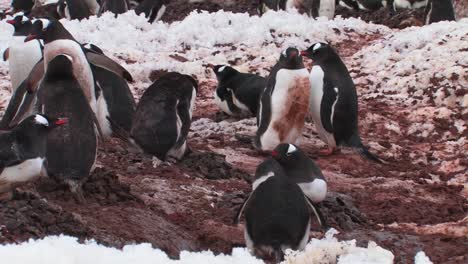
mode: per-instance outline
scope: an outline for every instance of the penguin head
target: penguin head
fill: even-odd
[[[229,78],[235,74],[239,72],[238,71],[231,67],[227,65],[217,65],[212,68],[212,69],[216,76],[218,80],[218,81]]]
[[[283,143],[279,145],[272,151],[271,156],[272,154],[273,160],[274,159],[284,166],[296,161],[300,160],[305,154],[296,146],[293,144]]]
[[[282,68],[291,69],[299,69],[304,68],[304,67],[301,55],[298,49],[297,49],[293,47],[288,47],[288,48],[282,51],[279,59],[279,63]]]
[[[20,12],[16,14],[16,16],[11,20],[10,20],[5,21],[9,24],[13,25],[15,31],[14,32],[14,36],[27,36],[31,30],[32,24],[31,20],[22,12]]]
[[[30,33],[25,40],[25,42],[35,39],[40,39],[44,40],[45,45],[46,44],[55,40],[60,39],[67,39],[74,40],[73,36],[71,35],[59,21],[53,18],[41,18],[34,21],[33,25]]]
[[[68,123],[68,118],[54,118],[41,114],[36,114],[30,116],[24,120],[13,129],[17,131],[22,131],[33,134],[37,133],[46,132],[53,129],[64,125]]]
[[[325,59],[331,55],[335,53],[332,47],[328,44],[320,42],[318,42],[309,47],[307,50],[301,52],[302,55],[311,59],[314,61],[320,61]]]

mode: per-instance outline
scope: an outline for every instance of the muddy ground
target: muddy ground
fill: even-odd
[[[242,226],[232,225],[233,217],[249,191],[251,178],[255,168],[266,156],[256,152],[248,141],[238,139],[235,133],[253,135],[255,120],[227,119],[218,112],[211,95],[217,84],[213,79],[200,82],[200,89],[191,132],[188,140],[192,153],[177,164],[166,163],[155,167],[152,159],[132,152],[119,139],[112,139],[100,147],[98,167],[84,186],[87,203],[78,204],[65,188],[46,178],[19,189],[14,194],[13,199],[0,204],[0,243],[10,243],[62,233],[85,239],[92,238],[103,244],[118,247],[131,243],[149,242],[174,257],[182,250],[195,250],[210,249],[216,252],[230,252],[233,246],[244,246]],[[305,150],[320,166],[329,182],[330,194],[321,207],[330,226],[340,230],[340,239],[355,239],[364,247],[370,239],[393,252],[397,263],[412,263],[417,251],[424,250],[434,263],[468,263],[468,246],[467,193],[460,184],[446,183],[466,172],[468,147],[464,146],[444,156],[439,153],[446,150],[445,141],[438,136],[426,137],[410,136],[389,131],[379,120],[365,118],[371,113],[377,113],[397,122],[402,131],[406,131],[411,124],[405,118],[411,110],[400,104],[390,104],[381,97],[370,100],[360,100],[360,130],[365,142],[375,142],[381,148],[372,150],[387,160],[388,164],[378,164],[368,161],[353,153],[339,153],[326,157],[318,155],[319,150],[325,146],[318,138],[311,123],[307,124],[302,145]],[[189,5],[183,5],[178,1],[172,1],[179,9],[168,9],[167,21],[177,20],[197,6],[213,11],[221,7],[220,2]],[[446,173],[430,163],[413,162],[420,159],[431,160],[439,159],[456,164],[458,168]],[[452,131],[455,138],[468,135],[466,130],[461,134],[454,132],[454,128],[440,120],[431,120],[440,134]],[[343,56],[351,56],[371,39],[352,45],[337,46]],[[240,1],[241,5],[231,6],[232,10],[254,12],[252,1]],[[315,224],[312,236],[321,237],[322,233]],[[366,94],[366,87],[358,86],[358,93]],[[441,179],[434,181],[434,174]]]

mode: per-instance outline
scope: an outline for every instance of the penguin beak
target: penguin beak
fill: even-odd
[[[28,42],[30,41],[38,38],[38,36],[34,34],[30,34],[25,38],[24,42]]]
[[[308,52],[306,51],[301,51],[300,55],[301,53],[301,56],[306,56],[307,57],[308,56]]]
[[[274,149],[271,153],[271,155],[274,157],[276,157],[280,154],[276,151]]]
[[[8,20],[5,22],[11,25],[15,25],[15,20]]]
[[[58,118],[54,123],[55,126],[61,126],[66,124],[70,121],[69,120],[68,118]]]

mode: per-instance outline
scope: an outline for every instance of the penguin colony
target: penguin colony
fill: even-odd
[[[100,48],[90,43],[78,43],[57,18],[31,18],[27,15],[36,4],[34,0],[13,0],[11,7],[14,17],[6,22],[14,27],[14,41],[2,56],[9,63],[12,97],[0,125],[0,191],[0,198],[8,198],[14,188],[40,177],[49,177],[67,186],[78,202],[85,203],[86,196],[81,187],[94,168],[100,142],[112,136],[119,137],[142,153],[173,162],[177,162],[190,152],[187,141],[198,89],[197,80],[192,76],[172,72],[164,75],[149,86],[137,105],[127,83],[134,80],[128,71],[104,54]],[[358,128],[358,100],[355,85],[345,65],[335,50],[326,43],[315,43],[306,50],[300,51],[293,47],[284,49],[267,77],[240,72],[228,65],[218,65],[211,68],[219,83],[214,93],[215,102],[224,114],[238,118],[256,117],[258,130],[251,144],[260,151],[270,153],[270,157],[258,166],[252,185],[252,190],[235,217],[236,224],[245,214],[245,242],[252,254],[261,257],[273,256],[277,262],[283,260],[285,249],[303,250],[308,241],[311,224],[315,220],[324,228],[327,227],[319,207],[327,194],[327,181],[316,163],[299,147],[306,116],[311,115],[320,138],[329,147],[321,151],[321,155],[330,155],[341,148],[350,148],[373,162],[386,163],[364,146]],[[260,0],[259,11],[297,8],[314,17],[325,16],[332,20],[336,4],[351,8],[373,10],[389,6],[393,9],[426,7],[427,23],[455,19],[451,0],[412,1],[408,0],[340,0],[280,1]],[[57,15],[70,19],[82,19],[109,11],[117,15],[134,8],[137,14],[144,14],[151,23],[160,19],[166,10],[167,0],[130,1],[126,0],[58,0]],[[314,61],[310,72],[304,65],[304,59]]]

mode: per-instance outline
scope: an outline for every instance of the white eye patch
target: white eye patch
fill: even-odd
[[[36,124],[47,126],[49,126],[49,123],[46,118],[41,115],[35,115],[35,120]]]
[[[287,49],[283,50],[282,54],[283,56],[287,56]]]
[[[314,45],[313,50],[314,51],[318,50],[321,46],[321,43],[318,43]]]
[[[287,154],[291,154],[295,152],[296,150],[297,152],[297,149],[294,145],[290,144],[289,145],[288,149]]]
[[[29,18],[23,15],[22,18],[22,20],[21,20],[23,23],[29,21]]]
[[[50,20],[46,19],[39,19],[37,20],[42,21],[42,28],[43,30],[47,29],[51,22]]]
[[[223,66],[219,68],[218,71],[219,73],[223,72],[226,67],[227,66]]]

